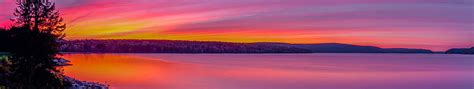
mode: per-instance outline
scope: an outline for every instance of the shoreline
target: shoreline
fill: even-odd
[[[91,82],[78,80],[74,78],[63,75],[64,80],[70,83],[71,83],[71,87],[69,88],[76,89],[109,89],[109,85],[104,84],[96,82]]]
[[[75,89],[108,89],[109,85],[104,84],[96,82],[91,82],[78,80],[74,78],[64,75],[60,75],[63,77],[64,81],[71,83],[71,87],[68,88]],[[55,62],[55,66],[58,67],[72,66],[72,64],[70,64],[70,61],[66,59],[60,58],[53,60]]]
[[[454,54],[440,53],[140,53],[124,52],[61,52],[61,54],[197,54],[195,55],[202,54],[441,54],[452,55]],[[471,55],[469,54],[459,54],[462,55]],[[454,55],[456,55],[455,53]]]

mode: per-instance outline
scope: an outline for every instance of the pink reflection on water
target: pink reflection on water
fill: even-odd
[[[65,74],[82,80],[100,82],[106,82],[116,89],[157,89],[253,89],[362,89],[400,89],[404,88],[413,89],[472,89],[474,82],[474,56],[460,55],[430,55],[396,54],[379,54],[375,55],[369,54],[280,54],[276,55],[270,54],[65,54],[65,58],[71,60],[73,66],[65,67]]]
[[[160,61],[152,60],[147,60],[147,58],[132,55],[110,54],[74,54],[72,55],[65,55],[64,58],[69,59],[74,66],[65,67],[64,70],[65,74],[72,77],[83,80],[98,82],[106,83],[111,85],[115,87],[119,87],[124,86],[124,87],[131,86],[157,86],[161,85],[166,84],[166,81],[155,81],[158,80],[169,80],[171,72],[173,69],[179,67],[174,64]]]

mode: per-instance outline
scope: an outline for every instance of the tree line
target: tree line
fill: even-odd
[[[244,43],[215,42],[190,41],[181,41],[159,40],[74,40],[72,41],[65,41],[64,44],[59,48],[63,52],[84,52],[107,53],[309,53],[309,50],[292,47],[278,46],[266,44]]]

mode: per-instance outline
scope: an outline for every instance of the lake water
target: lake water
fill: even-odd
[[[105,83],[109,84],[113,89],[474,89],[474,55],[420,54],[65,54],[63,57],[71,61],[73,65],[64,68],[65,74],[72,77],[82,80]]]

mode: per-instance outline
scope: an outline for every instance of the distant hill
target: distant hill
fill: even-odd
[[[280,46],[291,47],[299,48],[303,49],[307,49],[314,53],[434,53],[430,50],[422,49],[418,49],[398,48],[382,48],[371,46],[362,46],[346,44],[335,43],[331,43],[311,44],[295,44],[277,43],[259,43],[262,44],[271,44]]]
[[[447,51],[445,52],[448,54],[474,54],[474,47],[470,48],[456,48],[450,49]]]
[[[66,41],[64,45],[60,49],[64,52],[87,52],[110,53],[433,53],[432,51],[424,49],[391,48],[382,48],[371,46],[362,46],[346,44],[333,43],[311,44],[298,44],[276,43],[238,43],[222,42],[200,41],[184,41],[162,40],[74,40],[70,41]]]

